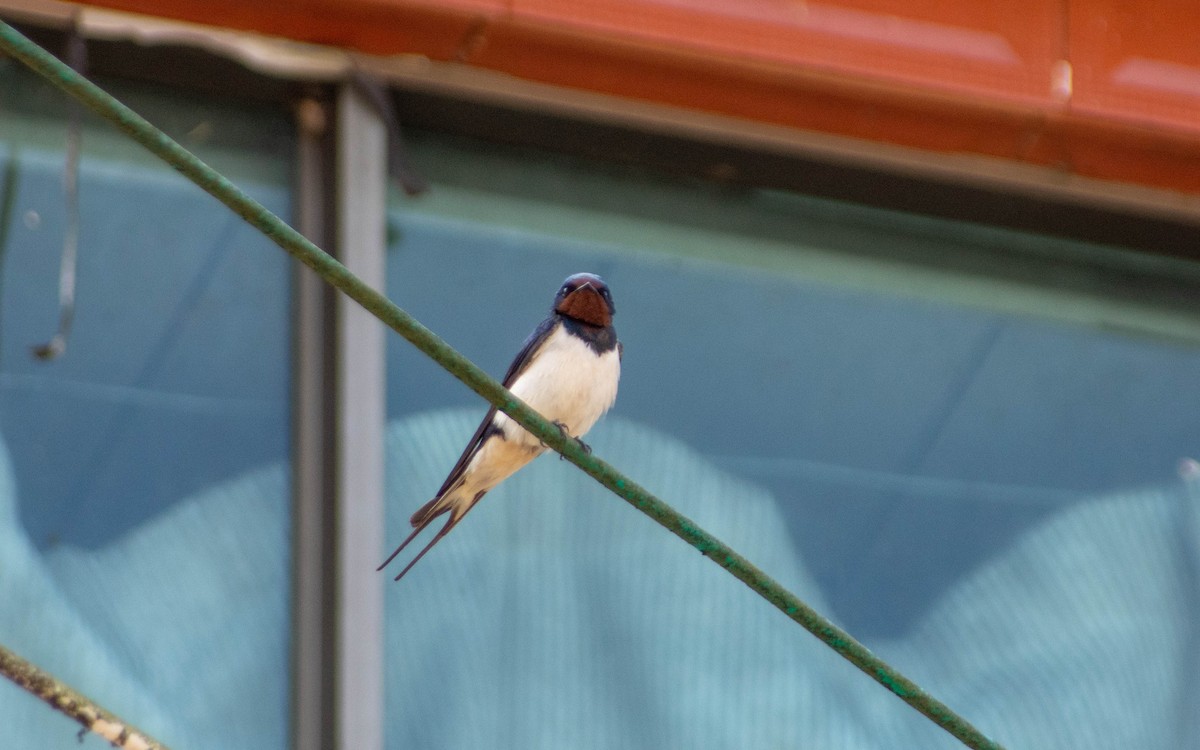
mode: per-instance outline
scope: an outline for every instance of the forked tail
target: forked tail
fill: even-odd
[[[453,526],[458,522],[452,514],[446,524],[420,552],[393,580],[398,581],[442,538],[446,535]],[[376,570],[382,571],[419,533],[425,529],[436,516],[430,516],[425,523],[415,528],[411,533],[383,563]]]
[[[376,570],[381,571],[424,530],[438,517],[449,512],[449,518],[443,527],[435,536],[405,567],[393,580],[398,581],[435,545],[456,525],[487,491],[481,491],[464,507],[438,502],[443,500],[445,496],[435,498],[423,506],[413,515],[411,522],[414,527],[413,531]]]

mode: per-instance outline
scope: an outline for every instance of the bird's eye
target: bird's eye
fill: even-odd
[[[564,285],[560,290],[560,294],[565,294],[570,293],[571,289],[569,285]]]

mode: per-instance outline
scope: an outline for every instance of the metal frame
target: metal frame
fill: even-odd
[[[307,267],[298,264],[294,279],[293,518],[293,580],[291,746],[295,750],[328,750],[332,748],[383,750],[383,578],[371,574],[381,558],[384,518],[385,343],[383,326],[357,304],[336,293]],[[329,248],[350,270],[377,289],[384,284],[386,185],[386,132],[375,110],[348,86],[341,86],[333,102],[318,96],[303,97],[296,109],[298,136],[296,207],[298,228],[308,237]]]
[[[335,426],[336,582],[335,659],[336,747],[348,750],[383,750],[383,578],[372,573],[382,558],[384,518],[384,440],[386,415],[385,340],[383,324],[359,305],[339,293],[336,300]],[[387,132],[378,112],[347,83],[338,89],[336,122],[336,215],[335,254],[350,271],[376,290],[385,286]]]
[[[337,613],[333,604],[336,507],[334,502],[336,469],[332,447],[335,435],[335,415],[332,397],[334,377],[334,291],[308,267],[295,263],[293,277],[292,375],[292,615],[290,745],[293,750],[322,750],[335,747],[334,694],[336,659],[334,636]],[[297,164],[294,203],[298,230],[314,242],[328,247],[332,211],[326,186],[332,182],[332,134],[327,127],[330,103],[308,96],[297,106]]]

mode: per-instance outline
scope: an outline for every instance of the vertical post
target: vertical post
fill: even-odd
[[[335,643],[335,534],[336,526],[334,439],[336,431],[334,392],[335,332],[334,291],[312,270],[302,264],[293,264],[292,409],[292,520],[291,694],[290,727],[290,750],[324,750],[335,747],[335,681],[337,661]],[[297,230],[320,246],[330,247],[333,203],[328,185],[333,184],[332,103],[315,95],[301,99],[296,108],[297,142],[294,212]]]
[[[383,578],[375,573],[383,547],[383,443],[386,411],[385,388],[384,327],[375,317],[344,295],[337,295],[337,351],[335,369],[336,415],[335,454],[337,655],[336,694],[336,749],[341,750],[383,750]],[[336,144],[336,252],[346,267],[376,291],[384,286],[386,227],[387,146],[386,129],[376,110],[347,83],[338,90]]]
[[[384,330],[377,320],[343,295],[338,295],[309,268],[297,263],[294,282],[293,397],[293,558],[291,750],[382,750],[382,578],[373,574],[383,547]],[[352,271],[377,290],[384,284],[386,180],[386,140],[377,114],[349,87],[342,87],[332,103],[308,96],[296,106],[298,137],[295,201],[297,226],[307,238],[327,247]]]

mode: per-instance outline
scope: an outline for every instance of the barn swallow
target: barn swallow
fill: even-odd
[[[615,310],[608,286],[596,274],[580,273],[568,277],[558,290],[549,316],[528,337],[504,376],[503,385],[569,436],[578,441],[614,403],[618,386],[622,349],[611,321]],[[490,408],[436,495],[411,516],[412,532],[377,570],[385,568],[415,537],[440,516],[449,514],[448,520],[432,540],[393,580],[399,580],[478,503],[486,493],[546,450],[545,444],[494,407]]]

